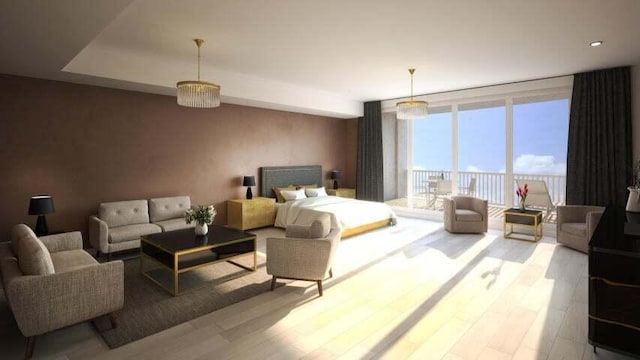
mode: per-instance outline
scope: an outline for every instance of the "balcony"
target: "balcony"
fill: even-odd
[[[476,183],[471,195],[488,200],[489,206],[489,217],[502,219],[502,213],[505,208],[516,206],[517,196],[512,195],[517,187],[514,180],[541,180],[545,182],[554,206],[565,204],[566,176],[538,174],[512,174],[513,186],[507,186],[507,174],[490,172],[469,172],[459,171],[452,190],[452,194],[467,194],[469,185],[474,178]],[[409,196],[387,201],[386,203],[393,207],[405,208],[432,211],[442,211],[441,196],[435,195],[433,189],[435,179],[442,178],[451,180],[454,175],[452,171],[426,170],[413,170],[409,187],[411,191]],[[555,223],[556,219],[556,213],[555,209],[547,215],[545,210],[544,222]],[[528,205],[528,207],[536,208]]]

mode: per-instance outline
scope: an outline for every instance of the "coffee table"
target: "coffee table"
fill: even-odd
[[[142,274],[174,296],[179,295],[179,274],[216,263],[226,261],[249,271],[255,271],[257,267],[257,258],[256,235],[248,232],[235,230],[222,226],[215,225],[209,227],[208,235],[197,236],[193,228],[178,230],[141,236],[140,257],[140,269]],[[154,261],[173,273],[173,289],[169,288],[161,283],[160,279],[156,277],[150,272],[145,270],[145,259]],[[232,261],[233,258],[253,254],[253,267],[247,267]]]
[[[521,210],[517,208],[511,208],[504,211],[503,233],[505,238],[517,239],[518,240],[537,241],[542,238],[542,211],[536,210]],[[533,235],[526,233],[514,231],[513,224],[521,226],[532,227],[533,229]],[[512,236],[515,234],[533,236],[533,240],[529,238]],[[507,233],[507,225],[510,225],[510,231]]]

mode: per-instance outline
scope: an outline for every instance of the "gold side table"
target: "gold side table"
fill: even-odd
[[[275,198],[255,197],[252,199],[236,199],[227,201],[227,222],[229,227],[240,230],[245,230],[274,225],[276,213],[275,202]]]
[[[515,239],[519,240],[532,241],[536,242],[542,238],[543,227],[542,220],[542,211],[538,210],[521,210],[517,208],[511,208],[504,211],[503,233],[505,238]],[[533,228],[533,234],[514,231],[514,225],[529,227]],[[508,226],[510,226],[510,230],[506,231]],[[522,236],[513,236],[515,235],[524,235]]]
[[[338,189],[326,189],[326,191],[328,195],[341,197],[347,198],[351,198],[355,199],[356,197],[356,189],[350,188],[340,188]]]

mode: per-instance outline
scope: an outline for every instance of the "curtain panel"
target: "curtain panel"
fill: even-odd
[[[567,186],[566,193],[567,205],[616,205],[625,206],[628,194],[626,187],[631,185],[632,171],[631,102],[630,67],[622,67],[575,74],[570,115],[567,163]]]
[[[358,120],[357,151],[356,194],[358,199],[365,200],[383,202],[384,196],[383,151],[382,120],[381,101],[374,101],[364,103],[364,117]]]

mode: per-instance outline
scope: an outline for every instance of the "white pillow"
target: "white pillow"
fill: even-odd
[[[288,201],[302,199],[306,198],[304,187],[303,189],[295,190],[282,190],[281,193],[285,200],[286,201]]]
[[[309,188],[305,189],[305,193],[307,197],[324,197],[328,196],[326,192],[325,187],[321,187],[319,188]]]

